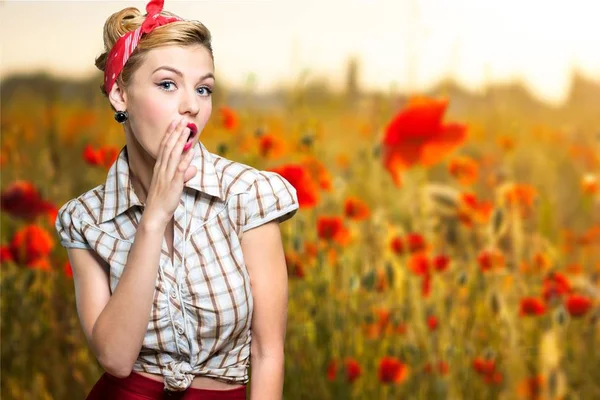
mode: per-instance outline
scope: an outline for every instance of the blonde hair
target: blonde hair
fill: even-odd
[[[157,28],[141,38],[138,45],[129,58],[116,81],[120,88],[126,88],[133,74],[143,62],[145,54],[152,49],[169,45],[187,46],[199,44],[207,49],[214,61],[210,31],[201,23],[197,21],[176,21]],[[136,29],[144,22],[145,16],[137,8],[129,7],[111,15],[104,24],[104,52],[95,59],[95,66],[104,73],[107,55],[116,42],[123,34]],[[160,14],[167,17],[174,17],[174,14],[163,10]],[[103,85],[101,85],[101,90],[104,95],[108,96]]]

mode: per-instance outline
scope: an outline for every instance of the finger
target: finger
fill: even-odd
[[[193,159],[194,153],[193,148],[192,150],[187,152],[182,158],[178,165],[176,170],[174,174],[174,179],[178,182],[182,182],[184,179],[184,175],[185,173],[188,169]]]
[[[163,159],[164,149],[169,137],[172,135],[178,122],[177,120],[173,120],[169,125],[166,131],[165,135],[163,135],[163,137],[159,146],[158,152],[156,160],[155,165],[160,166]]]
[[[177,124],[173,132],[168,139],[164,149],[163,159],[161,167],[161,173],[165,173],[169,167],[171,156],[173,148],[177,142],[180,138],[185,127],[185,118],[182,118]],[[171,174],[169,177],[173,176]]]
[[[198,171],[197,167],[193,165],[189,165],[185,171],[184,176],[183,175],[184,182],[188,182],[191,179],[196,175]],[[195,157],[192,157],[192,161],[193,159]]]
[[[189,135],[189,128],[185,128],[179,133],[179,137],[171,151],[167,167],[167,176],[171,177],[174,176],[177,167],[183,157],[183,148],[186,142]]]

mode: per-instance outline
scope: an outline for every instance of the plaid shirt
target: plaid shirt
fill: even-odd
[[[197,374],[229,383],[247,383],[250,351],[253,300],[248,272],[245,265],[240,243],[243,232],[272,220],[284,221],[292,217],[298,209],[297,192],[289,182],[274,172],[258,170],[243,164],[231,161],[209,152],[201,143],[196,143],[197,154],[192,162],[198,169],[196,176],[186,183],[180,202],[174,214],[173,260],[169,256],[167,244],[163,241],[152,309],[142,349],[132,369],[163,375],[166,390],[185,390]],[[92,249],[110,265],[110,291],[114,292],[125,266],[144,207],[136,195],[130,181],[127,151],[125,146],[109,170],[106,182],[63,205],[56,220],[56,228],[63,247]]]

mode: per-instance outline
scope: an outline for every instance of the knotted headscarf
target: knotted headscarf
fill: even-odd
[[[159,14],[163,10],[164,0],[151,0],[146,7],[147,16],[142,25],[135,30],[128,32],[119,38],[109,53],[106,61],[104,73],[104,86],[106,93],[109,93],[118,76],[129,58],[137,46],[142,35],[146,34],[159,27],[169,23],[183,20],[177,17],[166,17]]]

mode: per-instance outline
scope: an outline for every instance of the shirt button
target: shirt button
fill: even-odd
[[[176,289],[172,289],[170,293],[171,298],[176,299],[177,295]]]
[[[177,326],[177,332],[181,335],[183,335],[184,331],[182,327],[181,326]]]

